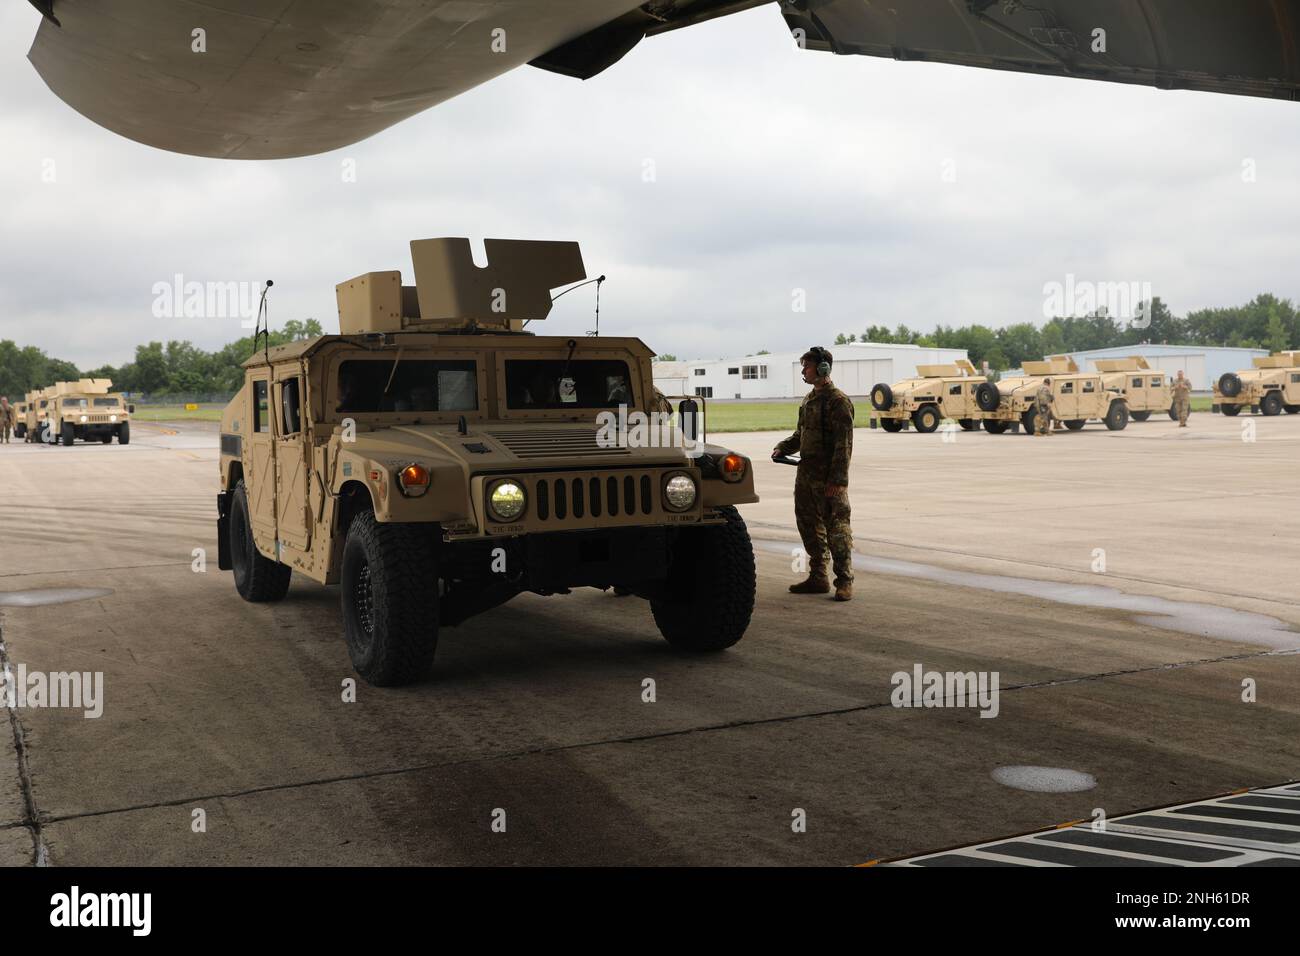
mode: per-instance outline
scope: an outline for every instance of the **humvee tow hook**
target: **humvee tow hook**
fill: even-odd
[[[786,455],[775,456],[771,459],[776,463],[796,466],[800,464],[799,458],[793,457]]]

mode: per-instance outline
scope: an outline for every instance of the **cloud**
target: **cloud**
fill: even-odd
[[[87,122],[49,93],[24,57],[38,18],[28,5],[8,4],[0,14],[0,140],[6,144],[0,187],[0,334],[87,366],[126,361],[139,341],[181,339],[212,349],[244,333],[237,320],[159,319],[152,315],[153,285],[173,277],[216,282],[274,280],[272,322],[311,316],[335,325],[334,283],[372,269],[409,269],[408,240],[441,235],[579,239],[590,274],[608,274],[601,295],[602,332],[640,337],[657,350],[687,357],[795,349],[870,325],[1001,324],[1042,318],[1043,283],[1064,278],[1147,282],[1178,311],[1243,302],[1262,290],[1300,299],[1292,258],[1294,222],[1300,217],[1300,130],[1294,104],[821,54],[794,49],[774,8],[764,8],[647,40],[606,73],[584,83],[524,67],[346,150],[298,160],[250,163],[179,156],[131,143]],[[593,320],[593,293],[585,289],[562,300],[543,328],[559,335],[587,331]],[[790,308],[796,289],[807,294],[807,313]],[[354,162],[357,182],[344,182],[343,161]],[[1243,163],[1254,163],[1256,182],[1242,182]],[[51,160],[57,180],[41,181]]]

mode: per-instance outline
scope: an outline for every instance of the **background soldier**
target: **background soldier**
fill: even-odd
[[[651,405],[651,411],[666,415],[671,415],[673,411],[672,404],[660,390],[657,386],[652,386],[653,394]]]
[[[848,601],[852,596],[852,537],[847,486],[852,447],[854,407],[849,397],[835,387],[829,377],[833,359],[829,350],[815,346],[801,357],[803,380],[814,387],[801,404],[795,433],[774,447],[773,458],[797,451],[801,454],[795,481],[794,496],[796,523],[810,563],[808,580],[789,587],[796,594],[826,593],[831,589],[827,579],[826,558],[829,549],[835,575],[835,600]]]
[[[1035,426],[1035,435],[1045,435],[1049,434],[1052,415],[1051,406],[1052,402],[1051,379],[1046,377],[1035,394],[1034,404],[1035,412],[1034,422]]]
[[[1183,370],[1179,369],[1172,384],[1173,394],[1173,408],[1179,422],[1179,427],[1187,427],[1187,420],[1190,412],[1191,386],[1190,380],[1184,377]]]
[[[10,443],[11,430],[16,426],[16,409],[10,405],[7,396],[0,397],[0,440],[4,443]]]

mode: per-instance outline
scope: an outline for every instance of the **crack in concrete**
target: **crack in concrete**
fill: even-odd
[[[49,862],[49,852],[43,836],[41,817],[36,806],[29,763],[27,757],[28,751],[26,733],[17,714],[17,708],[6,707],[13,737],[18,777],[23,800],[25,819],[20,823],[10,825],[4,828],[24,827],[28,829],[33,843],[32,864],[39,867],[47,866]],[[3,618],[0,614],[0,669],[8,682],[12,673],[4,637]]]
[[[640,743],[690,735],[846,715],[894,707],[888,700],[839,708],[762,718],[732,721],[668,731],[530,748],[498,754],[485,754],[451,760],[324,777],[303,781],[265,785],[232,791],[216,792],[169,800],[61,815],[50,815],[43,818],[46,825],[102,816],[179,806],[211,800],[231,799],[246,796],[373,779],[532,756],[556,754],[611,745]],[[1153,672],[1244,660],[1300,654],[1300,650],[1269,650],[1188,661],[1174,662],[1092,674],[1015,684],[1001,688],[1001,692],[1041,689]],[[944,697],[944,706],[948,706],[950,698]]]

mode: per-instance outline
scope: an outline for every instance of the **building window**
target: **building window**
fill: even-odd
[[[739,367],[728,367],[728,375],[735,375],[740,373]]]
[[[693,374],[697,376],[702,376],[706,374],[706,370],[702,368],[698,368],[693,370]]]
[[[698,397],[713,398],[713,387],[702,387],[696,386],[693,393]]]
[[[748,365],[743,367],[742,379],[747,380],[756,380],[758,377],[758,366],[752,365]]]
[[[759,374],[760,379],[767,379],[768,375],[768,366],[760,366],[759,368],[760,376]]]

